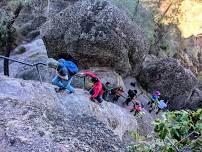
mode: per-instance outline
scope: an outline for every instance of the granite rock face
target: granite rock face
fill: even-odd
[[[37,151],[41,152],[48,151],[46,152],[73,151],[82,152],[86,151],[95,152],[100,152],[104,151],[111,152],[122,152],[126,151],[126,146],[121,140],[124,134],[130,130],[137,131],[137,120],[125,110],[115,104],[104,102],[102,108],[95,103],[92,103],[89,99],[86,93],[79,89],[78,88],[74,94],[67,94],[66,92],[56,93],[52,85],[44,83],[41,86],[39,82],[33,81],[26,81],[18,79],[13,79],[0,76],[0,112],[1,116],[0,121],[0,144],[2,152],[14,152],[12,151],[20,152]]]
[[[48,58],[46,49],[42,40],[40,38],[29,43],[18,46],[12,53],[11,58],[13,58],[19,61],[26,62],[24,63],[34,64],[40,62],[46,63]],[[25,80],[38,80],[39,82],[39,75],[38,75],[36,67],[32,67],[25,65],[13,62],[10,62],[10,76],[13,77],[17,78],[21,78]],[[52,70],[47,67],[48,66],[39,65],[39,71],[44,82],[50,82],[52,77]],[[24,52],[20,52],[20,51],[23,47],[24,48]],[[1,67],[3,64],[0,65]]]
[[[197,89],[194,89],[191,96],[187,106],[191,109],[194,110],[199,109],[197,108],[202,108],[202,91],[201,90],[196,88]]]
[[[48,52],[49,56],[58,58],[62,56],[70,57],[74,59],[81,65],[88,67],[93,67],[97,66],[102,67],[112,67],[119,73],[128,75],[129,71],[135,75],[139,73],[144,56],[148,53],[148,46],[144,37],[143,31],[129,18],[123,10],[121,10],[115,6],[109,1],[103,0],[97,0],[93,1],[87,0],[82,1],[80,0],[71,5],[51,18],[45,23],[41,29],[41,33]]]
[[[33,0],[24,6],[20,13],[18,17],[15,21],[14,26],[16,27],[18,36],[18,39],[17,39],[19,43],[22,41],[30,41],[40,36],[40,28],[47,20],[47,15],[46,15],[48,3],[47,0]]]
[[[138,78],[142,86],[152,93],[153,91],[158,90],[161,92],[162,98],[167,99],[169,103],[169,108],[172,109],[177,109],[190,108],[187,105],[191,96],[193,90],[196,86],[197,82],[197,80],[193,73],[189,70],[185,69],[177,60],[171,58],[161,59],[161,60],[154,58],[146,58],[146,59],[143,65],[143,68]]]
[[[67,7],[73,4],[77,1],[79,0],[48,0],[48,10],[47,8],[48,12],[48,17],[51,17],[63,10]]]

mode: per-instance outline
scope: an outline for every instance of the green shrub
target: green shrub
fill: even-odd
[[[26,48],[23,46],[22,46],[18,48],[18,52],[17,53],[21,54],[25,52],[26,52]]]
[[[179,152],[187,150],[194,151],[202,151],[202,109],[198,109],[197,111],[185,111],[185,110],[170,112],[166,112],[164,116],[163,115],[164,119],[158,119],[154,122],[155,126],[154,132],[152,137],[150,137],[140,138],[139,142],[138,144],[129,146],[129,151],[132,152],[143,152],[141,151],[150,152],[174,152],[179,151]],[[135,134],[133,134],[134,139],[136,140],[140,137]],[[141,140],[144,139],[144,141]]]
[[[154,40],[154,35],[155,25],[154,18],[155,12],[152,10],[146,10],[142,5],[141,1],[138,3],[138,0],[112,0],[113,3],[118,7],[123,9],[127,12],[129,17],[145,31],[145,35],[147,39],[151,42],[155,41]],[[137,8],[137,4],[138,4],[138,6]]]

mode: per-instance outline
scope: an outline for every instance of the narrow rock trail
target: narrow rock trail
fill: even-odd
[[[152,132],[154,127],[152,123],[155,119],[156,118],[159,116],[157,115],[152,111],[151,113],[147,112],[150,110],[148,110],[148,106],[147,104],[149,100],[147,96],[143,90],[142,90],[138,84],[138,83],[135,78],[129,77],[128,77],[124,79],[124,83],[127,89],[126,92],[130,89],[135,89],[139,92],[137,93],[138,97],[137,100],[141,102],[144,106],[143,110],[141,110],[145,113],[144,114],[142,117],[138,118],[136,116],[136,119],[138,123],[139,128],[141,128],[142,129],[138,129],[138,133],[140,133],[142,135],[148,134]],[[130,83],[133,82],[137,85],[135,87],[131,86]]]

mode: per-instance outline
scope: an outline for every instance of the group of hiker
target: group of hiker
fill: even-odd
[[[125,98],[123,105],[129,106],[129,102],[133,105],[129,112],[134,112],[134,115],[141,112],[143,107],[142,103],[138,101],[137,96],[138,98],[137,91],[138,90],[135,90],[129,89],[127,93],[127,97],[123,96],[124,91],[123,87],[120,86],[116,87],[112,87],[110,82],[106,82],[104,85],[101,80],[97,75],[92,72],[88,71],[83,72],[79,72],[78,67],[74,62],[67,60],[61,59],[57,60],[50,58],[47,63],[49,67],[55,69],[55,76],[52,80],[52,84],[57,86],[56,91],[57,92],[62,90],[66,90],[70,94],[75,92],[74,88],[71,84],[73,77],[73,76],[78,75],[78,76],[87,77],[87,76],[91,78],[92,86],[90,90],[88,90],[90,95],[90,100],[94,101],[95,102],[97,101],[100,106],[102,106],[101,104],[104,100],[109,101],[109,96],[111,96],[111,102],[117,102],[121,96],[122,97]],[[167,102],[166,104],[164,100],[160,99],[160,91],[155,91],[149,99],[151,100],[148,102],[149,108],[149,112],[153,111],[157,106],[157,109],[156,114],[160,113],[159,112],[167,107]],[[135,87],[135,83],[131,83],[132,86]]]

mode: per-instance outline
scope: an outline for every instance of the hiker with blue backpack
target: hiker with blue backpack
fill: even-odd
[[[61,90],[65,90],[69,93],[74,93],[74,89],[71,85],[72,80],[74,75],[78,72],[78,68],[76,64],[74,62],[62,59],[59,59],[58,61],[51,58],[48,61],[49,68],[50,67],[56,69],[56,75],[52,80],[52,84],[57,86],[60,87],[56,89],[56,93],[57,92]]]
[[[157,114],[161,111],[162,111],[167,108],[167,102],[164,101],[166,100],[161,100],[158,102],[157,109],[156,114]]]

